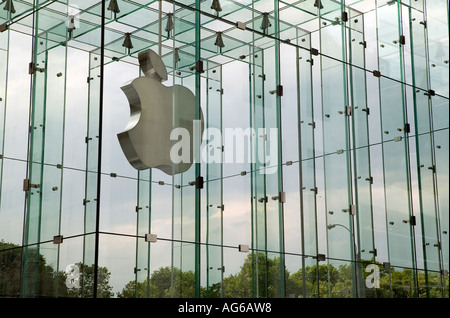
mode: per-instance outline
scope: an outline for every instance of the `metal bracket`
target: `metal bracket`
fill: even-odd
[[[432,97],[430,96],[435,96],[435,91],[431,89],[430,89],[425,93],[423,94],[426,95],[430,98]]]
[[[277,85],[276,92],[278,97],[279,95],[280,97],[283,96],[283,86],[281,85]]]
[[[310,52],[311,54],[316,56],[320,54],[319,53],[318,49],[312,48],[311,47]]]
[[[350,106],[346,106],[345,112],[346,114],[346,116],[351,116],[352,114],[352,107]]]
[[[381,77],[381,75],[380,71],[376,70],[375,70],[372,72],[375,77]]]
[[[323,254],[317,254],[317,259],[320,263],[320,261],[324,261],[326,260],[326,256]]]
[[[204,73],[203,62],[204,61],[198,60],[196,63],[195,70],[199,73]]]
[[[410,124],[408,123],[406,123],[404,128],[404,132],[406,133],[410,133]]]
[[[268,197],[267,196],[265,197],[260,197],[262,198],[258,199],[258,202],[263,203],[265,202],[266,204],[268,201]]]
[[[343,11],[341,16],[341,20],[345,22],[349,21],[348,20],[348,13],[344,11]]]
[[[34,74],[35,70],[35,66],[34,62],[30,62],[29,64],[29,68],[28,72],[30,75]]]
[[[279,199],[280,203],[285,203],[286,201],[286,192],[282,191],[279,193]]]
[[[239,29],[244,30],[246,30],[246,24],[243,22],[237,21],[236,23],[236,27]]]
[[[204,181],[202,176],[197,176],[196,178],[195,185],[197,189],[203,189]]]
[[[353,204],[351,204],[350,207],[350,214],[352,215],[356,215],[356,206]]]
[[[145,242],[156,243],[157,241],[157,235],[155,234],[145,234]]]
[[[240,243],[238,247],[240,253],[241,252],[249,252],[249,246],[247,245],[241,244]]]
[[[0,33],[6,31],[8,29],[8,25],[5,23],[1,25],[0,26]]]
[[[58,236],[54,236],[53,239],[53,244],[62,244],[63,242],[63,236],[61,235],[56,235]]]
[[[352,203],[348,209],[342,209],[342,212],[349,212],[351,216],[352,215],[355,215],[356,213],[356,206],[353,204]]]
[[[28,191],[32,188],[40,188],[40,185],[38,184],[31,184],[30,179],[29,180],[28,178],[23,180],[23,191]]]
[[[405,45],[406,43],[406,39],[404,35],[401,35],[399,40],[401,45]]]
[[[30,62],[29,65],[29,69],[28,73],[31,75],[35,74],[36,71],[38,71],[42,73],[45,71],[45,68],[39,68],[35,66],[37,65],[33,62]]]

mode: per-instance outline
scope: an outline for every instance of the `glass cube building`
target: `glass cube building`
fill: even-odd
[[[154,297],[349,298],[449,298],[449,6],[447,0],[117,0],[2,0],[0,12],[0,297]],[[117,135],[140,121],[149,128],[156,121],[163,127],[176,129],[181,121],[177,116],[184,107],[194,107],[193,120],[204,121],[202,142],[191,147],[196,159],[185,172],[164,171],[159,167],[133,167],[122,148]],[[139,77],[148,77],[137,56],[149,48],[160,56],[167,70],[167,80],[157,85],[169,98],[143,98],[141,102],[167,116],[152,119],[135,109],[122,87]],[[171,97],[180,85],[192,91],[192,102]],[[145,144],[169,138],[156,131],[143,137]],[[180,134],[172,140],[176,156],[186,150],[178,145]],[[162,143],[155,143],[151,156],[164,154]]]

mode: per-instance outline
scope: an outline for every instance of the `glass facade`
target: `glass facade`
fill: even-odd
[[[139,298],[200,297],[347,298],[449,298],[449,0],[163,0],[3,0],[0,9],[0,297],[124,297]],[[186,172],[170,175],[156,168],[138,170],[129,164],[116,137],[129,124],[130,104],[120,87],[142,75],[137,54],[149,48],[160,55],[169,73],[163,89],[182,84],[195,95],[195,119],[204,121],[203,142],[194,150],[198,158]],[[180,123],[176,114],[167,122],[175,129]]]

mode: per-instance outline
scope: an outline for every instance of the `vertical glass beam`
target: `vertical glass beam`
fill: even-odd
[[[223,215],[224,211],[223,192],[222,188],[223,184],[223,157],[222,140],[211,140],[211,144],[206,147],[206,156],[201,160],[206,160],[206,275],[207,284],[206,297],[223,297],[223,278],[225,269],[223,263]],[[221,136],[217,133],[222,133],[222,66],[215,66],[212,62],[208,62],[206,84],[207,89],[206,94],[206,126],[209,131],[216,133],[215,136]],[[209,141],[212,136],[205,136]]]
[[[147,169],[138,172],[138,182],[137,201],[136,212],[137,216],[136,239],[136,254],[135,277],[135,298],[150,298],[150,255],[151,246],[150,242],[146,242],[143,238],[147,234],[151,234],[151,181],[152,169]]]
[[[253,116],[251,126],[254,130],[255,136],[253,140],[255,152],[252,175],[253,189],[252,245],[253,269],[253,292],[256,297],[284,297],[284,274],[283,207],[280,198],[281,194],[282,176],[280,155],[281,147],[280,123],[281,118],[280,105],[281,90],[279,68],[279,47],[277,41],[265,37],[266,33],[275,36],[279,34],[278,2],[264,6],[265,12],[259,15],[256,13],[260,4],[255,1],[253,5],[253,26],[255,30],[262,30],[253,34],[253,79],[254,83],[252,95],[253,105]],[[261,52],[256,48],[260,46],[264,48]]]
[[[1,208],[2,197],[2,193],[4,161],[5,140],[6,118],[6,111],[7,89],[8,70],[9,60],[9,45],[10,29],[0,33],[0,60],[5,61],[0,66],[0,206]],[[0,237],[0,240],[4,238]]]
[[[288,274],[303,270],[300,256],[303,244],[302,231],[303,227],[301,211],[301,184],[299,180],[300,173],[299,148],[300,144],[299,139],[300,134],[299,115],[299,95],[297,91],[299,78],[298,69],[298,50],[294,45],[297,41],[297,36],[307,33],[297,28],[290,28],[280,33],[279,38],[284,39],[292,39],[291,45],[280,41],[279,50],[279,63],[280,83],[283,88],[283,95],[279,96],[280,102],[279,112],[280,118],[278,126],[279,130],[279,142],[278,146],[280,153],[279,161],[282,165],[282,170],[277,172],[282,180],[282,187],[284,194],[284,200],[279,198],[281,207],[280,215],[282,223],[280,227],[280,236],[283,234],[280,259],[280,283],[285,285],[281,290],[285,297],[298,297],[303,294],[302,286],[298,286],[294,289],[289,283],[289,278]],[[298,255],[291,259],[290,254]]]
[[[353,284],[357,278],[355,274],[356,250],[353,223],[353,208],[350,147],[350,138],[348,105],[348,97],[347,68],[345,63],[347,59],[345,26],[343,22],[327,23],[331,16],[321,15],[320,39],[322,95],[322,105],[323,135],[325,204],[327,228],[327,255],[330,269],[333,264],[334,259],[342,259],[351,260]],[[333,15],[339,15],[343,10],[341,6]],[[358,290],[352,285],[354,296],[358,296]],[[329,294],[334,293],[329,285]],[[334,20],[340,22],[340,17]],[[338,60],[328,58],[331,56]]]
[[[400,41],[401,33],[400,15],[401,11],[401,4],[377,2],[377,20],[378,32],[377,37],[379,49],[379,70],[382,75],[379,79],[380,87],[380,108],[382,132],[382,143],[386,217],[389,263],[393,266],[401,266],[409,268],[415,268],[414,240],[411,223],[412,209],[410,197],[409,166],[405,128],[405,101],[404,86],[400,83],[403,79],[403,64],[402,45]],[[416,278],[414,274],[414,287],[412,293],[416,288]]]
[[[269,154],[271,170],[269,174],[272,178],[266,181],[277,186],[272,190],[276,199],[277,205],[276,209],[278,229],[278,246],[274,250],[279,253],[274,253],[275,259],[279,257],[279,278],[273,282],[274,286],[279,286],[275,292],[274,297],[286,297],[286,279],[285,275],[286,271],[285,264],[285,239],[284,224],[285,194],[283,186],[283,161],[282,122],[281,99],[283,95],[283,89],[280,66],[280,22],[279,13],[280,5],[279,1],[274,0],[275,46],[275,76],[276,94],[275,117],[275,122],[268,127],[276,129],[270,131],[270,141],[268,150]],[[275,152],[274,141],[276,142],[276,154],[272,153]],[[274,172],[271,171],[276,167]],[[276,136],[272,135],[276,132]]]
[[[263,68],[263,51],[254,51],[254,47],[252,47],[252,62],[250,66],[252,68],[251,75],[252,83],[250,91],[252,103],[250,112],[251,116],[251,121],[250,125],[255,129],[255,136],[252,140],[252,151],[252,163],[251,167],[252,175],[251,179],[252,181],[252,239],[251,243],[252,255],[252,297],[258,297],[260,294],[260,285],[265,284],[265,279],[260,275],[261,270],[258,261],[261,256],[260,250],[265,248],[265,239],[264,235],[265,224],[264,213],[260,212],[265,210],[265,202],[266,198],[264,189],[257,185],[257,176],[260,172],[261,167],[259,162],[256,157],[260,150],[261,144],[259,134],[255,128],[262,126],[263,118],[263,114],[262,110],[263,104],[264,75]]]
[[[172,297],[201,297],[201,291],[201,211],[200,198],[203,185],[200,181],[201,173],[200,161],[196,160],[188,171],[173,176],[172,183],[177,186],[173,189],[173,200],[172,211],[173,215],[172,244]],[[174,39],[184,43],[188,40],[193,41],[188,45],[179,47],[178,53],[181,60],[177,63],[176,67],[178,76],[173,78],[181,84],[189,89],[195,94],[196,119],[200,119],[201,95],[204,91],[200,63],[203,62],[203,70],[207,66],[205,61],[202,61],[200,44],[201,36],[199,2],[195,2],[195,11],[174,5]],[[189,277],[194,283],[189,286],[183,285],[184,277]],[[180,127],[176,117],[173,117],[173,127]]]
[[[40,260],[39,255],[40,251],[38,242],[39,243],[41,233],[41,214],[42,204],[41,189],[43,178],[43,162],[44,164],[43,152],[45,136],[44,126],[45,122],[45,108],[46,90],[45,86],[47,73],[46,70],[47,63],[46,38],[46,33],[39,34],[39,14],[33,11],[34,23],[34,39],[32,55],[32,64],[30,64],[30,71],[32,78],[32,83],[30,103],[30,119],[28,165],[27,178],[25,182],[32,186],[26,193],[26,204],[23,245],[25,245],[24,251],[22,281],[22,289],[21,294],[25,297],[34,297],[38,296],[39,288],[39,264]],[[35,4],[34,9],[38,9],[40,4],[38,0]],[[38,244],[28,248],[29,244]]]
[[[445,194],[439,193],[436,180],[436,159],[437,151],[441,148],[436,147],[432,107],[436,99],[429,94],[433,84],[431,79],[433,71],[437,67],[444,73],[443,63],[445,59],[441,52],[435,52],[434,56],[429,54],[438,46],[442,46],[441,42],[435,43],[428,41],[428,31],[424,22],[427,20],[425,3],[421,1],[409,10],[410,14],[411,60],[414,90],[413,94],[414,100],[415,144],[416,149],[418,185],[421,222],[422,228],[422,241],[425,282],[424,288],[427,298],[438,293],[443,296],[445,292],[444,273],[442,246],[444,236],[441,230],[441,221],[439,205],[439,196]],[[431,277],[439,275],[438,283]],[[437,22],[430,18],[432,24]],[[440,88],[439,84],[434,88]]]
[[[90,53],[89,58],[88,93],[87,131],[85,139],[86,145],[86,164],[85,187],[85,196],[83,200],[84,210],[84,234],[94,234],[96,231],[96,220],[97,206],[96,208],[98,182],[97,177],[98,169],[99,133],[99,129],[100,75],[100,68],[101,68],[99,55],[94,53]],[[85,235],[83,243],[83,271],[95,264],[95,235]],[[82,297],[94,297],[94,290],[92,285],[87,282],[80,281]],[[87,273],[82,273],[84,278]]]
[[[429,63],[428,65],[430,74],[429,79],[429,85],[437,94],[447,98],[449,98],[449,34],[449,29],[448,25],[449,21],[449,5],[448,1],[442,0],[424,0],[424,11],[425,15],[423,20],[426,24],[426,35]],[[445,107],[442,114],[447,119],[449,118],[445,116]]]
[[[436,264],[439,268],[438,249],[428,246],[435,244],[437,236],[436,229],[437,222],[436,215],[434,182],[433,181],[434,173],[425,167],[433,167],[433,162],[431,141],[432,137],[431,132],[431,125],[429,113],[431,102],[427,96],[422,93],[426,92],[416,88],[413,91],[415,134],[414,138],[416,151],[417,169],[417,177],[420,219],[420,223],[422,230],[422,242],[423,264],[425,272],[425,286],[418,286],[425,289],[427,295],[429,297],[428,270],[436,270]],[[424,18],[423,5],[409,9],[410,16],[409,23],[410,30],[412,83],[414,87],[428,88],[428,80],[427,53],[425,45],[425,31],[423,23]]]
[[[448,158],[449,148],[448,144],[449,110],[449,30],[448,26],[449,22],[449,2],[442,1],[425,1],[424,11],[426,15],[425,20],[427,23],[426,33],[428,65],[429,77],[428,88],[436,92],[439,96],[430,96],[431,108],[430,119],[431,117],[431,155],[434,161],[434,172],[433,177],[435,193],[436,207],[436,232],[437,232],[436,243],[432,245],[438,250],[440,271],[439,278],[441,287],[442,297],[449,297],[449,238],[448,234],[449,220],[449,194],[448,187],[443,180],[448,179],[449,170],[448,167]]]
[[[302,275],[302,287],[303,297],[317,297],[317,289],[315,290],[310,288],[307,280],[306,271],[317,263],[314,259],[318,253],[317,220],[317,214],[316,189],[317,190],[315,160],[316,154],[315,137],[313,89],[313,70],[312,56],[310,52],[311,46],[311,35],[308,34],[298,38],[298,44],[301,48],[298,51],[298,78],[299,76],[297,91],[299,95],[298,126],[299,124],[299,158],[300,162],[299,173],[299,178],[301,195],[302,243]],[[316,272],[318,272],[317,265]]]
[[[426,248],[436,250],[440,258],[440,270],[439,277],[443,297],[449,297],[449,217],[448,162],[449,147],[448,143],[449,137],[449,29],[449,2],[444,0],[425,0],[424,5],[424,23],[426,23],[425,36],[427,53],[428,88],[435,92],[436,96],[429,96],[431,133],[431,155],[434,160],[434,173],[436,209],[436,222],[437,242]]]
[[[195,170],[194,174],[196,185],[194,191],[195,191],[194,200],[194,218],[195,226],[194,224],[195,234],[195,258],[194,256],[195,268],[194,274],[195,276],[195,297],[200,298],[201,277],[200,273],[201,269],[201,257],[200,253],[201,233],[201,192],[203,184],[200,185],[200,178],[202,178],[201,174],[200,155],[200,149],[194,149],[194,157],[199,159],[194,161],[193,165]],[[200,1],[196,1],[195,6],[196,10],[195,15],[195,37],[196,41],[195,50],[195,59],[196,63],[203,63],[201,55],[201,23],[200,25],[201,17],[200,7],[201,5]],[[202,90],[201,83],[201,74],[202,70],[197,69],[195,76],[195,84],[196,110],[195,119],[200,121],[201,103],[201,94]]]
[[[365,65],[365,52],[366,44],[364,34],[364,16],[356,11],[350,10],[347,24],[348,28],[348,39],[347,43],[348,47],[349,65],[349,86],[351,110],[351,144],[353,161],[354,199],[357,212],[355,234],[357,238],[357,259],[355,260],[357,268],[358,282],[359,295],[362,297],[373,296],[377,289],[368,290],[363,288],[364,285],[362,272],[365,270],[361,267],[371,264],[375,264],[377,255],[374,243],[373,210],[372,203],[372,187],[373,179],[370,166],[369,129],[368,121],[370,112],[368,107]],[[364,290],[368,293],[364,295]]]

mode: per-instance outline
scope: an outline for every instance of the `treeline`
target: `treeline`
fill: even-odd
[[[250,298],[255,297],[281,297],[280,289],[284,288],[286,297],[325,298],[329,297],[346,298],[354,297],[355,270],[349,263],[336,266],[325,264],[308,266],[293,273],[285,269],[283,283],[279,258],[266,258],[263,253],[248,254],[238,273],[224,277],[222,283],[216,282],[207,287],[201,286],[200,297]],[[94,283],[94,266],[81,263],[74,264],[69,271],[56,271],[46,261],[36,248],[29,248],[26,254],[22,255],[22,249],[16,245],[0,241],[0,297],[93,297]],[[379,270],[376,287],[365,282],[374,283],[371,271],[365,272],[366,266],[374,262],[361,261],[357,279],[360,283],[362,296],[368,298],[449,297],[449,276],[442,276],[438,273],[418,274],[410,269],[385,269],[381,263],[374,264]],[[115,294],[110,283],[111,272],[105,267],[99,267],[98,272],[97,287],[98,297],[105,298],[117,297],[122,298],[144,298],[195,297],[195,275],[193,271],[185,271],[167,266],[154,270],[149,279],[142,282],[129,281],[120,292]],[[418,280],[418,286],[415,286],[414,280]],[[22,268],[22,261],[27,265]],[[20,290],[25,290],[22,296]]]
[[[250,298],[255,296],[262,297],[280,297],[281,283],[280,258],[265,258],[262,253],[256,257],[250,253],[237,273],[225,277],[222,284],[216,283],[208,287],[201,287],[200,297]],[[355,276],[353,267],[349,264],[335,266],[328,264],[307,266],[292,274],[285,269],[284,278],[285,297],[329,298],[355,298],[353,283]],[[426,277],[424,273],[419,273],[418,280],[419,287],[415,290],[414,277],[414,271],[409,269],[397,270],[393,268],[385,269],[381,263],[377,264],[379,271],[377,288],[369,288],[366,284],[366,280],[373,283],[372,278],[373,272],[364,270],[368,264],[373,264],[373,262],[362,261],[360,270],[358,272],[361,288],[360,292],[363,297],[370,298],[376,298],[448,297],[448,275],[442,288],[439,274],[434,275],[430,274]],[[154,271],[148,281],[139,282],[131,281],[116,296],[125,298],[166,297],[185,297],[190,298],[195,296],[195,277],[193,271],[184,271],[166,266]]]

